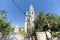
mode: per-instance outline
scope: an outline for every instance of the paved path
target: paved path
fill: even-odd
[[[24,36],[20,35],[22,34],[17,34],[13,33],[9,35],[7,39],[8,40],[24,40]]]

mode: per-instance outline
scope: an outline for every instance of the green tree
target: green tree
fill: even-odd
[[[6,19],[6,13],[8,13],[4,10],[0,10],[0,18],[5,19]]]
[[[42,12],[40,12],[36,15],[34,23],[36,24],[34,24],[35,26],[35,31],[38,31],[36,32],[45,30],[45,32],[48,28],[49,30],[50,28],[52,35],[55,35],[58,30],[59,32],[60,28],[60,16],[56,15],[57,14],[51,13],[52,12],[46,13],[46,14],[41,11]],[[58,28],[58,26],[59,26],[59,27]]]
[[[35,23],[36,32],[37,31],[43,31],[43,28],[46,28],[44,26],[48,27],[48,28],[53,30],[53,29],[57,30],[59,28],[55,25],[57,25],[59,19],[57,15],[53,13],[50,12],[46,14],[41,11],[42,12],[40,12],[36,15],[34,23]],[[57,20],[57,18],[58,18],[58,19]]]
[[[35,26],[35,31],[43,31],[43,26],[44,28],[46,18],[47,18],[45,14],[41,11],[42,12],[39,12],[35,18],[35,22],[34,20]]]
[[[4,10],[0,10],[0,33],[2,34],[2,38],[3,37],[7,35],[9,35],[9,34],[11,31],[11,27],[9,22],[7,22],[6,17],[6,11]]]

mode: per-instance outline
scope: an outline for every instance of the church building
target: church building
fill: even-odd
[[[30,28],[34,28],[34,9],[32,5],[30,5],[30,7],[29,11],[26,11],[25,16],[25,33],[27,33],[27,30]]]

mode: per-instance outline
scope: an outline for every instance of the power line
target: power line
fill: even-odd
[[[23,13],[26,13],[16,4],[17,3],[13,0],[12,1],[19,10]]]

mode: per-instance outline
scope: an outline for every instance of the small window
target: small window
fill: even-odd
[[[32,14],[33,16],[33,11]]]

